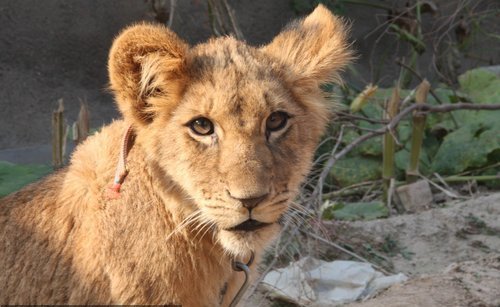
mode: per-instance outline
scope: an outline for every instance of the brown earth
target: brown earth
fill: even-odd
[[[350,304],[346,306],[359,307],[393,307],[414,306],[437,307],[448,307],[462,306],[466,307],[481,306],[500,306],[500,255],[498,255],[476,260],[457,263],[450,265],[450,267],[442,273],[421,276],[410,280],[402,284],[393,286],[378,296],[361,303]]]
[[[417,214],[397,216],[383,220],[351,223],[344,229],[350,233],[351,238],[361,237],[373,240],[368,242],[382,242],[389,236],[397,246],[396,256],[385,255],[393,265],[393,271],[406,273],[411,276],[410,280],[403,284],[392,287],[375,298],[349,306],[382,306],[386,307],[411,306],[500,306],[500,193],[487,196],[483,196],[463,202],[454,202],[443,208],[436,208]]]
[[[326,226],[327,232],[332,234],[331,241],[350,248],[373,263],[382,266],[391,273],[402,272],[409,276],[409,281],[394,286],[376,296],[363,302],[348,304],[347,306],[399,307],[419,306],[423,307],[486,306],[500,306],[500,192],[485,196],[478,196],[469,200],[451,202],[442,207],[432,209],[419,213],[393,216],[389,218],[370,221],[342,222],[332,222]],[[263,290],[257,292],[249,301],[246,306],[272,306],[274,302],[262,298],[268,295]],[[333,248],[321,251],[330,257],[348,259],[343,253]]]

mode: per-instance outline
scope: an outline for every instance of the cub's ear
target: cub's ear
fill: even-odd
[[[319,5],[310,15],[305,18],[292,23],[282,32],[268,45],[263,47],[263,51],[274,57],[286,67],[285,78],[291,84],[294,89],[307,92],[326,82],[340,82],[339,72],[352,60],[353,56],[347,41],[348,28],[343,20],[335,16],[323,5]]]
[[[114,93],[119,108],[126,120],[140,126],[145,125],[152,121],[159,112],[168,112],[179,99],[182,91],[187,81],[187,77],[185,65],[185,55],[189,47],[172,32],[164,26],[147,24],[138,24],[125,29],[115,40],[110,51],[108,66],[111,88]]]

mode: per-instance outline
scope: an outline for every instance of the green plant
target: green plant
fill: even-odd
[[[0,161],[0,197],[5,196],[17,190],[30,183],[35,181],[48,174],[52,171],[52,167],[45,165],[18,165],[14,164],[4,161]]]
[[[383,179],[383,187],[386,192],[392,177],[400,184],[407,178],[410,182],[421,175],[428,176],[437,173],[445,180],[452,182],[475,180],[490,187],[500,187],[500,124],[500,112],[487,110],[457,110],[451,116],[450,112],[424,114],[415,110],[413,118],[403,117],[393,131],[386,130],[385,136],[370,138],[355,147],[343,158],[338,160],[330,171],[324,191],[325,195],[333,195],[333,191],[360,183]],[[471,101],[475,104],[498,106],[495,102],[500,102],[500,78],[486,69],[474,69],[459,76],[459,88],[455,90],[443,85],[433,89],[424,81],[416,91],[400,90],[401,99],[393,99],[405,107],[410,106],[414,98],[419,103],[438,107],[439,103],[446,105],[453,105],[463,101]],[[359,95],[350,90],[344,90],[348,95],[344,100],[346,105],[354,104],[350,112],[339,111],[339,116],[330,130],[329,139],[336,134],[341,126],[345,128],[340,142],[346,147],[359,138],[383,128],[394,115],[384,117],[384,102],[390,100],[397,90],[380,88],[371,97],[360,103]],[[355,194],[361,196],[375,189],[368,185],[357,187],[355,193],[344,193],[351,200],[357,200]],[[321,149],[323,154],[330,152],[336,143],[332,141]],[[426,97],[429,90],[433,94]],[[390,158],[394,150],[394,159]]]

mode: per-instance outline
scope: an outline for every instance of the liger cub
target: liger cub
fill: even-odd
[[[330,13],[325,7],[319,6],[306,18],[292,23],[266,46],[252,47],[232,37],[222,37],[191,47],[162,25],[138,24],[125,29],[114,41],[109,56],[110,85],[123,118],[112,123],[77,147],[69,166],[0,200],[0,304],[176,304],[184,306],[229,306],[242,285],[244,274],[233,269],[234,262],[250,263],[250,280],[254,280],[257,273],[256,266],[266,247],[280,231],[280,222],[310,167],[315,148],[329,119],[329,103],[319,86],[326,82],[339,81],[339,73],[352,58],[344,22]]]

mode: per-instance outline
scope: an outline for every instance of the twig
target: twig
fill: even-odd
[[[216,36],[228,35],[232,33],[240,40],[244,40],[243,34],[236,21],[236,19],[233,11],[226,0],[207,0],[209,17],[212,30]]]
[[[278,257],[274,257],[273,259],[260,275],[256,280],[253,285],[248,291],[248,296],[254,295],[253,294],[257,288],[258,284],[262,281],[269,271],[273,268],[276,263],[278,259]],[[284,253],[288,245],[289,245],[299,232],[299,227],[296,227],[296,228],[292,230],[288,239],[282,247],[277,254],[279,255]],[[283,234],[287,229],[289,227],[290,223],[284,226],[282,232]]]
[[[372,1],[354,0],[344,0],[341,2],[348,4],[360,5],[370,7],[377,9],[379,9],[389,11],[393,8],[392,7],[385,5],[381,3],[377,3]]]
[[[396,64],[397,64],[403,67],[409,71],[413,74],[422,82],[426,79],[422,77],[422,76],[411,67],[407,65],[398,59],[396,59]],[[430,94],[434,97],[439,104],[443,104],[443,102],[435,92],[431,86],[429,89]],[[451,113],[450,115],[452,120],[456,128],[457,126],[458,128],[458,124],[455,118]]]
[[[355,258],[363,262],[368,263],[374,267],[375,268],[387,275],[390,275],[394,273],[388,271],[381,267],[354,253],[333,242],[327,240],[321,237],[309,232],[302,230],[299,231],[302,232],[302,233],[315,239],[331,246]]]
[[[406,108],[407,106],[410,102],[414,96],[416,92],[416,88],[415,88],[402,100],[401,101],[399,106],[401,108],[399,109]]]
[[[485,170],[493,168],[498,167],[500,166],[500,162],[499,162],[479,168],[475,169],[471,169],[455,175],[453,176],[458,176],[463,177],[466,175],[476,172],[480,172]]]
[[[415,105],[418,107],[414,108],[419,111],[426,112],[438,113],[442,113],[459,110],[500,110],[500,102],[496,103],[488,104],[479,104],[459,102],[458,103],[448,104],[439,105],[435,106],[427,104]]]
[[[167,24],[168,28],[172,28],[173,21],[175,8],[176,8],[176,0],[170,0],[170,9],[168,22]]]
[[[429,183],[430,184],[444,193],[448,196],[452,198],[463,199],[469,199],[466,197],[464,197],[456,194],[454,191],[448,190],[440,186],[431,180],[424,176],[419,174],[418,176]]]
[[[360,189],[362,191],[368,187],[365,186],[369,186],[375,183],[380,182],[380,180],[373,180],[375,181],[371,181],[363,182],[355,184],[342,188],[338,190],[323,194],[323,199],[329,199],[334,197],[346,195],[345,193],[351,191],[359,192]]]
[[[317,197],[319,200],[319,202],[322,202],[320,198],[322,194],[324,181],[328,175],[330,170],[333,166],[337,159],[332,162],[332,157],[336,157],[338,155],[334,153],[336,153],[342,141],[344,126],[341,126],[341,130],[339,134],[339,137],[334,147],[331,152],[329,160],[327,161],[325,166],[319,176],[317,186],[316,184],[315,188],[312,193],[310,199],[314,201]],[[310,202],[306,202],[309,204],[310,206]]]
[[[451,176],[443,178],[441,179],[445,182],[454,182],[473,181],[471,180],[480,181],[500,180],[500,175],[484,175],[480,176]]]
[[[434,173],[433,175],[442,183],[440,184],[443,184],[447,189],[452,191],[455,192],[447,183],[438,173]]]
[[[396,59],[395,62],[397,65],[401,66],[409,71],[415,76],[419,79],[420,82],[423,82],[425,79],[417,72],[411,67],[407,65],[398,59]],[[439,104],[443,104],[443,102],[437,95],[431,87],[429,90],[429,91]]]
[[[385,120],[382,120],[374,119],[362,116],[351,114],[339,111],[340,112],[335,112],[339,117],[340,118],[347,118],[351,119],[362,120],[370,123],[379,124],[386,124],[389,122]]]
[[[322,193],[322,189],[323,183],[336,161],[347,154],[362,143],[374,137],[382,135],[389,131],[395,129],[401,120],[413,111],[430,112],[434,112],[439,113],[460,110],[500,110],[500,104],[484,104],[462,103],[456,103],[452,104],[445,104],[436,106],[427,104],[414,104],[404,109],[399,113],[385,126],[361,136],[356,139],[336,154],[334,150],[325,164],[325,166],[319,177],[319,183],[314,190],[312,194],[312,200],[313,199]]]
[[[233,10],[232,9],[229,5],[227,1],[228,0],[223,0],[223,2],[225,9],[227,13],[234,32],[236,36],[239,40],[245,40],[244,36],[236,21]]]

